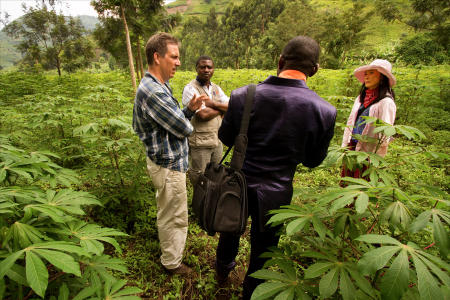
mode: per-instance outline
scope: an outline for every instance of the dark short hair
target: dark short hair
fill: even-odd
[[[171,35],[167,33],[161,32],[163,33],[158,33],[151,36],[148,41],[146,45],[146,56],[148,65],[152,65],[154,61],[153,59],[154,53],[157,53],[164,57],[167,51],[167,45],[170,44],[178,44],[179,43],[177,39]]]
[[[200,61],[205,60],[209,60],[213,62],[214,65],[214,63],[211,57],[210,57],[206,55],[201,55],[197,60],[195,66],[197,68],[200,62]]]
[[[320,51],[320,47],[318,43],[313,39],[307,36],[296,36],[290,40],[284,48],[282,52],[282,56],[285,60],[285,64],[284,69],[292,69],[301,71],[310,77],[313,73],[313,68],[315,68],[319,61]]]

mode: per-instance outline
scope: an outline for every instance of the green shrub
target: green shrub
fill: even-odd
[[[450,58],[448,50],[444,49],[441,45],[431,38],[431,36],[426,34],[419,34],[413,37],[403,40],[398,47],[396,47],[395,51],[399,59],[410,65],[417,65],[421,64],[428,65],[448,63]]]
[[[449,232],[450,216],[446,194],[435,187],[424,186],[420,194],[405,193],[394,179],[390,170],[400,164],[410,164],[411,153],[396,158],[395,164],[391,164],[376,154],[348,150],[344,148],[336,147],[330,152],[325,165],[342,164],[351,169],[366,167],[361,179],[345,177],[339,185],[321,194],[307,195],[300,205],[290,205],[274,211],[269,223],[274,225],[285,224],[285,230],[288,240],[286,249],[264,254],[271,258],[263,270],[256,271],[251,276],[268,281],[256,287],[251,300],[259,300],[274,297],[285,299],[339,298],[346,299],[403,299],[404,296],[423,299],[444,299],[450,290],[450,267],[447,262],[450,246]],[[366,118],[377,127],[374,132],[381,133],[378,143],[397,134],[413,140],[423,139],[424,135],[417,129],[402,125],[390,125],[373,118]],[[424,151],[428,156],[443,161],[450,159],[448,155]]]
[[[140,289],[133,287],[123,288],[126,282],[113,276],[113,272],[126,273],[126,268],[120,259],[112,258],[105,253],[105,243],[113,246],[116,251],[121,251],[118,243],[113,237],[126,235],[118,231],[83,221],[81,218],[85,213],[82,206],[101,204],[94,196],[86,192],[71,190],[71,185],[79,182],[74,171],[62,168],[49,159],[57,156],[48,152],[27,152],[12,145],[7,137],[2,136],[0,146],[0,278],[0,298],[20,299],[27,298],[35,294],[45,299],[59,294],[59,299],[82,299],[93,296],[108,298],[117,295],[129,295],[129,299],[140,299],[130,295],[140,293]]]

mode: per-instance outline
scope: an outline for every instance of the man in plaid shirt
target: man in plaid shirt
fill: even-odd
[[[203,102],[208,102],[209,98],[202,96],[194,96],[187,107],[181,110],[178,102],[173,96],[168,80],[174,76],[176,69],[180,65],[178,43],[177,39],[166,33],[159,33],[152,36],[147,43],[146,48],[148,71],[141,81],[136,94],[133,112],[133,128],[145,146],[147,158],[147,166],[148,172],[156,189],[158,235],[162,254],[161,262],[165,269],[174,274],[183,274],[190,273],[191,269],[182,263],[182,258],[186,240],[188,223],[186,183],[186,173],[188,166],[188,144],[187,137],[192,133],[193,128],[189,120],[201,106]]]

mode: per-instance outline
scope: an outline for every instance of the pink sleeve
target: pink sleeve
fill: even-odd
[[[377,115],[376,117],[380,119],[389,124],[394,125],[394,123],[396,115],[396,106],[394,101],[390,98],[385,98],[380,101],[380,105],[378,109]]]

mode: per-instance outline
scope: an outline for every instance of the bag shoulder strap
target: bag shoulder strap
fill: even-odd
[[[240,134],[247,135],[250,117],[250,113],[253,106],[255,92],[256,88],[256,84],[250,84],[248,87],[244,109],[242,117],[241,125],[240,130]]]
[[[230,164],[233,169],[240,170],[242,167],[245,156],[247,145],[247,134],[249,123],[250,117],[250,113],[253,106],[255,92],[256,90],[256,84],[251,84],[248,86],[241,123],[239,135],[236,137],[234,145],[235,145],[235,150],[234,150],[232,159]],[[231,150],[233,146],[232,146],[227,149],[219,164],[222,164],[225,159]],[[244,143],[238,141],[244,140]]]
[[[240,131],[238,135],[236,136],[234,144],[234,150],[232,158],[230,162],[230,167],[235,170],[240,171],[244,163],[247,146],[248,141],[247,134],[249,123],[250,118],[250,114],[253,104],[256,87],[257,86],[253,84],[248,87],[245,104],[244,105],[244,109],[242,117]]]

